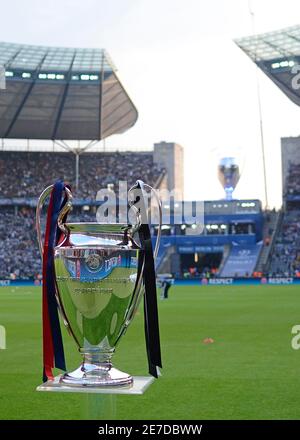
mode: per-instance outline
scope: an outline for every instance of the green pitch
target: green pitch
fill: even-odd
[[[291,329],[296,324],[300,324],[300,286],[281,286],[215,287],[180,286],[171,288],[169,300],[159,301],[163,360],[164,365],[163,376],[151,386],[144,396],[117,396],[117,419],[300,419],[300,352],[291,348]],[[0,325],[5,326],[7,334],[7,350],[0,350],[0,419],[78,419],[83,417],[87,396],[78,394],[38,393],[34,388],[41,383],[41,292],[39,288],[2,288],[0,290]],[[147,370],[143,330],[143,315],[141,309],[121,342],[114,359],[116,367],[135,375],[144,375]],[[68,368],[72,369],[78,366],[80,359],[73,342],[64,330],[64,336]],[[214,342],[207,344],[203,343],[204,338],[212,338]]]

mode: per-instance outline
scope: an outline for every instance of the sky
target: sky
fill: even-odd
[[[257,76],[260,84],[264,132],[269,203],[270,207],[281,205],[281,176],[280,137],[300,135],[300,109],[287,98],[252,62],[234,43],[232,39],[253,34],[253,26],[248,6],[254,14],[254,28],[257,33],[270,31],[300,23],[300,0],[109,0],[52,0],[48,2],[33,0],[6,2],[0,0],[0,41],[34,44],[76,47],[93,47],[106,48],[118,69],[118,76],[138,109],[139,118],[135,126],[121,135],[116,135],[106,140],[107,147],[149,147],[162,140],[182,144],[185,152],[185,198],[190,199],[205,200],[222,198],[224,193],[217,177],[217,167],[220,157],[234,154],[239,162],[241,170],[241,178],[234,195],[238,198],[258,198],[264,201],[263,175],[257,93]]]

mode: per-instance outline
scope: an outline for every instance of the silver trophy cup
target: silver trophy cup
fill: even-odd
[[[218,174],[219,180],[223,187],[226,195],[226,200],[231,200],[234,191],[239,181],[240,177],[240,170],[237,161],[234,157],[225,157],[220,160],[218,167]]]
[[[58,219],[58,225],[65,237],[54,250],[54,263],[57,288],[57,302],[64,323],[76,343],[79,350],[83,357],[81,365],[74,371],[65,373],[60,380],[65,385],[76,387],[87,386],[92,387],[115,386],[124,386],[132,384],[133,380],[132,376],[113,367],[111,359],[117,345],[132,320],[134,316],[144,291],[143,287],[144,251],[136,237],[141,224],[141,218],[139,211],[135,208],[137,221],[134,226],[126,224],[76,223],[63,223],[63,219],[72,206],[72,193],[66,188],[66,193],[68,200]],[[37,230],[39,245],[42,253],[42,243],[40,219],[41,215],[41,210],[45,200],[52,190],[52,186],[45,189],[39,199],[37,209]],[[155,259],[158,251],[160,236],[160,232],[157,238],[154,254]],[[161,219],[161,207],[158,195],[153,191],[158,202]]]

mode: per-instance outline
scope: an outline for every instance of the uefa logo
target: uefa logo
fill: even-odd
[[[87,257],[85,262],[87,269],[91,272],[97,272],[101,270],[103,266],[103,259],[100,255],[96,254],[92,254]]]
[[[243,250],[239,250],[238,253],[239,256],[245,256],[243,257],[248,256],[252,253],[251,252],[249,249],[241,249]]]

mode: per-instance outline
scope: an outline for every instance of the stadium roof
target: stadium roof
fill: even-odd
[[[296,76],[300,71],[297,67],[300,63],[300,25],[262,34],[236,39],[235,42],[263,71],[268,76],[295,104],[300,105],[300,83],[298,87]]]
[[[8,43],[0,42],[0,64],[5,70],[5,89],[0,90],[0,138],[33,139],[94,140],[99,140],[116,133],[121,133],[131,127],[137,121],[137,110],[118,79],[115,66],[106,51],[102,49],[94,49],[51,47]]]

